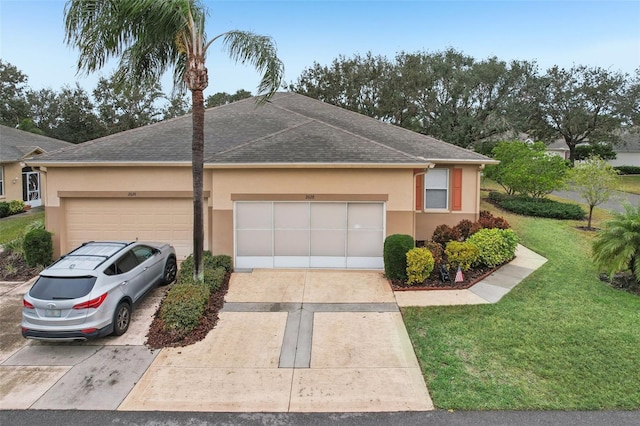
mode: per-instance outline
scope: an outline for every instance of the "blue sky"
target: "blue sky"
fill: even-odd
[[[399,52],[439,51],[452,47],[478,59],[496,56],[503,60],[523,59],[536,61],[542,70],[554,65],[569,67],[576,63],[632,73],[640,66],[640,0],[614,1],[579,1],[575,0],[533,1],[465,1],[461,0],[439,1],[270,1],[212,1],[203,1],[208,8],[207,35],[212,36],[233,29],[248,30],[273,37],[278,45],[278,52],[285,65],[287,82],[296,80],[302,71],[315,63],[328,64],[339,55],[350,56],[369,52],[392,58]],[[64,84],[72,85],[77,81],[88,91],[93,90],[99,76],[109,76],[112,67],[87,77],[76,75],[77,52],[63,43],[63,0],[0,0],[0,58],[16,66],[29,77],[29,85],[34,89],[49,87],[58,91]],[[260,76],[250,68],[232,63],[221,50],[221,46],[214,44],[209,52],[207,62],[210,83],[205,96],[221,91],[233,93],[240,88],[255,92]],[[170,75],[163,80],[166,93],[171,90]]]

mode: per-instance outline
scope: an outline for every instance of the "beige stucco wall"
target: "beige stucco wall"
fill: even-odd
[[[400,233],[414,235],[416,239],[429,239],[436,226],[443,223],[454,225],[463,219],[476,220],[479,209],[479,166],[466,166],[455,166],[463,169],[462,211],[456,212],[424,212],[415,210],[415,179],[412,169],[370,169],[358,168],[330,169],[326,168],[272,169],[249,168],[241,169],[205,169],[204,190],[211,194],[206,201],[205,220],[208,226],[207,247],[215,253],[233,254],[233,211],[234,199],[245,197],[256,199],[323,200],[347,201],[368,199],[386,202],[386,235]],[[183,192],[192,190],[191,167],[170,167],[148,166],[144,167],[50,167],[46,170],[46,180],[47,190],[44,196],[47,228],[53,231],[56,254],[60,254],[60,241],[65,234],[65,199],[87,197],[126,198],[130,195],[149,197],[170,197],[172,191]]]
[[[341,201],[364,199],[369,195],[371,199],[382,200],[386,196],[387,232],[412,234],[413,230],[413,216],[414,194],[413,173],[412,169],[306,169],[228,169],[214,170],[212,174],[212,203],[214,224],[212,231],[213,251],[221,253],[233,254],[233,197],[251,195],[256,199],[275,200],[330,200]],[[293,194],[294,198],[286,197]]]
[[[452,227],[464,219],[473,221],[477,220],[480,207],[480,170],[478,165],[469,165],[467,166],[454,166],[462,169],[462,209],[459,211],[416,211],[415,218],[415,240],[430,240],[434,230],[439,224],[446,224]],[[451,200],[452,194],[450,190],[449,196],[450,200],[449,204],[451,207]],[[450,180],[453,176],[450,172]]]
[[[12,163],[6,163],[2,164],[4,175],[3,177],[4,181],[4,194],[0,197],[0,201],[23,200],[22,187],[22,166],[20,162],[14,162]],[[15,183],[12,181],[16,179]]]

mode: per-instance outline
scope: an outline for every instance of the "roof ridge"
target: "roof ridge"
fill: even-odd
[[[366,137],[336,126],[321,120],[315,118],[311,118],[299,113],[295,111],[290,110],[284,107],[274,104],[274,106],[285,111],[300,115],[306,118],[310,121],[321,123],[339,131],[353,136],[363,140],[388,149],[396,152],[406,157],[411,159],[415,159],[419,161],[427,161],[424,158],[412,155],[398,149],[379,142]],[[372,119],[381,124],[386,124],[376,119],[371,118],[373,117],[367,117]],[[333,105],[327,103],[325,104],[329,105],[333,107],[340,108]],[[323,101],[316,100],[316,101],[325,103]],[[345,110],[347,109],[341,108]]]
[[[285,132],[299,127],[315,120],[307,118],[306,116],[307,120],[297,124],[278,131],[269,134],[256,139],[251,140],[223,151],[218,152],[208,157],[209,158],[215,155],[224,155],[235,150],[246,147],[266,139]]]

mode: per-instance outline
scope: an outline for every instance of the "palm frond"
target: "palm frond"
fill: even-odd
[[[230,31],[219,36],[211,40],[205,47],[206,48],[219,37],[223,36],[223,45],[225,49],[229,54],[230,58],[237,63],[250,64],[260,72],[263,76],[258,86],[258,93],[264,95],[260,98],[259,103],[264,103],[277,91],[281,84],[284,74],[284,65],[277,56],[277,49],[275,43],[271,37],[259,35],[251,32],[241,31]]]

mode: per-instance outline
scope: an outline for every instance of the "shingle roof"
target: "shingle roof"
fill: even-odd
[[[0,125],[0,162],[4,163],[8,162],[21,161],[27,156],[40,153],[40,151],[46,152],[55,151],[67,147],[74,146],[74,144],[40,135]]]
[[[444,161],[487,163],[494,161],[482,155],[435,139],[294,93],[277,93],[266,105],[256,106],[255,97],[205,110],[205,164],[267,164],[280,163],[331,164],[335,163],[410,164]],[[73,162],[191,162],[191,114],[90,141],[59,152],[44,155],[38,158],[38,163]]]

